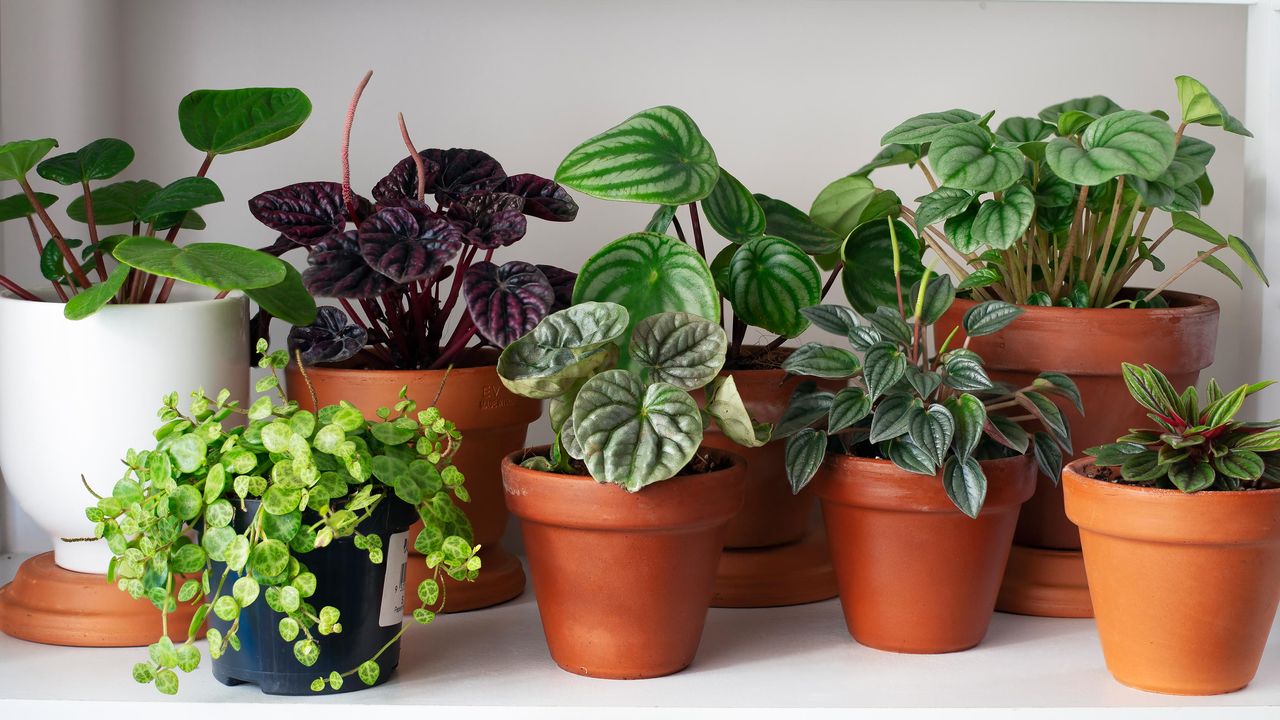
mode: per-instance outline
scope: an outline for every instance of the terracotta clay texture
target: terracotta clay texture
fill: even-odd
[[[519,561],[500,545],[507,522],[507,511],[503,500],[499,459],[524,447],[528,425],[540,416],[541,402],[514,395],[501,384],[493,364],[497,353],[477,352],[465,359],[478,366],[451,369],[446,378],[444,370],[371,370],[313,367],[306,370],[321,407],[346,399],[372,419],[377,408],[394,406],[402,386],[409,386],[409,395],[422,409],[434,403],[445,418],[456,424],[464,438],[454,462],[464,475],[471,502],[463,507],[472,524],[475,542],[482,545],[483,570],[476,582],[447,581],[447,612],[456,612],[492,606],[519,596],[526,581]],[[420,555],[411,554],[406,581],[406,609],[419,606],[416,587],[428,574]],[[312,397],[296,365],[288,368],[286,379],[288,395],[306,409],[313,409]],[[411,529],[411,539],[421,530],[420,522]]]
[[[161,612],[147,599],[136,600],[108,581],[105,575],[75,572],[56,566],[52,551],[32,557],[23,562],[12,582],[0,589],[0,631],[10,636],[38,643],[84,647],[128,647],[151,645],[162,635]],[[185,641],[195,609],[190,603],[180,603],[168,619],[170,637],[177,642]]]
[[[1092,465],[1086,459],[1068,465],[1063,476],[1067,515],[1080,527],[1084,559],[1106,665],[1117,681],[1133,687],[1163,693],[1197,695],[1231,692],[1245,687],[1255,675],[1280,601],[1280,489],[1236,492],[1207,491],[1196,493],[1121,485],[1091,478]]]
[[[731,465],[715,472],[681,476],[648,486],[633,495],[616,486],[599,484],[591,477],[540,472],[518,466],[524,453],[512,453],[501,462],[508,508],[520,519],[532,581],[549,650],[557,665],[570,672],[599,678],[636,679],[668,675],[689,666],[696,653],[713,590],[715,574],[728,523],[742,505],[744,483],[742,458],[730,455]]]
[[[813,482],[821,502],[839,584],[841,603],[850,634],[860,643],[877,649],[908,653],[939,653],[963,650],[975,646],[985,637],[1007,560],[1020,507],[1031,496],[1035,486],[1034,460],[1028,456],[981,462],[989,483],[984,507],[976,520],[962,514],[944,493],[942,478],[910,473],[887,461],[830,454]]]

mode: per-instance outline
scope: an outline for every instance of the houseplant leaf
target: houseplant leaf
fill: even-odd
[[[782,364],[782,369],[792,374],[831,378],[846,378],[855,374],[860,367],[859,359],[851,352],[842,348],[825,346],[819,343],[806,343],[795,350]]]
[[[196,149],[215,156],[260,147],[289,137],[304,123],[311,111],[311,103],[303,92],[294,88],[243,88],[226,90],[197,90],[184,97],[180,103],[178,112],[181,131],[188,143]]]
[[[1009,249],[1022,235],[1030,225],[1036,206],[1034,197],[1029,189],[1024,185],[1018,184],[1004,193],[1003,197],[984,201],[979,207],[971,228],[973,240],[979,245],[1001,250]]]
[[[58,146],[57,141],[51,138],[14,141],[0,145],[0,180],[18,180],[23,177],[44,157],[54,148]]]
[[[944,488],[948,496],[959,509],[971,518],[977,518],[985,501],[987,489],[987,480],[982,469],[976,460],[968,457],[961,458],[953,456],[947,460],[943,473]]]
[[[564,394],[582,379],[590,376],[598,369],[612,364],[617,358],[616,340],[626,332],[630,319],[625,308],[613,303],[585,302],[547,316],[530,333],[507,346],[500,355],[497,364],[497,371],[502,382],[515,393],[538,399],[552,398]]]
[[[388,207],[377,212],[362,223],[359,230],[359,253],[372,268],[399,283],[432,278],[457,255],[462,246],[458,227],[441,216],[421,207]]]
[[[764,236],[744,243],[733,256],[729,269],[729,297],[737,317],[748,324],[788,337],[796,337],[808,327],[808,320],[800,313],[801,309],[819,303],[821,293],[821,275],[814,261],[799,248],[787,241],[773,236]]]
[[[140,236],[133,236],[122,239],[112,254],[121,263],[148,273],[221,290],[263,288],[282,282],[286,275],[285,264],[278,259],[254,250],[224,243],[194,243],[181,248],[156,238]]]
[[[735,243],[744,243],[761,236],[765,233],[766,219],[764,212],[757,201],[746,187],[721,167],[719,179],[711,192],[701,203],[708,221],[721,236]]]
[[[25,193],[19,193],[0,200],[0,222],[26,217],[34,213],[35,211]],[[35,196],[42,207],[47,208],[51,206],[59,199],[55,196],[48,193],[36,192]]]
[[[941,184],[947,187],[980,192],[1004,190],[1022,177],[1024,158],[1016,149],[996,144],[994,135],[988,130],[975,124],[960,124],[941,129],[930,145],[928,158]]]
[[[499,348],[505,347],[535,327],[549,312],[555,300],[554,289],[543,273],[532,264],[521,261],[512,261],[499,266],[491,262],[475,262],[465,273],[462,283],[462,290],[470,315],[482,337]]]
[[[700,200],[711,193],[720,175],[714,151],[691,118],[683,110],[670,106],[659,106],[636,114],[614,127],[584,142],[572,150],[557,169],[555,176],[557,182],[586,194],[606,199],[669,205],[677,205]]]
[[[843,245],[842,256],[846,268],[855,270],[843,272],[841,279],[845,294],[854,310],[865,316],[874,312],[877,307],[897,306],[897,300],[892,245],[893,235],[897,238],[901,268],[901,276],[904,290],[918,282],[923,274],[922,249],[918,239],[906,224],[894,219],[892,235],[888,221],[874,221],[861,225],[851,233]]]
[[[263,192],[249,200],[249,212],[263,224],[304,245],[333,233],[342,231],[350,219],[342,197],[341,183],[333,182],[302,182]],[[363,200],[363,204],[372,212],[367,200]]]
[[[269,314],[280,319],[296,328],[304,328],[316,321],[317,307],[313,298],[304,285],[301,274],[291,264],[282,262],[285,270],[285,276],[280,282],[265,287],[246,289],[245,294]]]
[[[901,144],[920,144],[932,142],[943,129],[957,124],[970,123],[979,119],[978,114],[962,109],[953,109],[945,111],[925,113],[908,119],[881,137],[880,145]]]
[[[95,284],[68,300],[63,311],[64,317],[70,320],[79,320],[87,317],[95,313],[110,301],[121,288],[130,270],[129,266],[122,264],[115,267],[105,281]]]
[[[847,237],[861,221],[863,211],[877,192],[873,182],[863,176],[851,176],[838,179],[829,184],[821,190],[813,202],[809,215],[815,223],[831,231],[841,238]]]
[[[728,438],[739,445],[753,448],[765,445],[771,438],[769,425],[753,421],[736,387],[735,381],[732,375],[722,375],[715,378],[706,388],[706,413]]]
[[[576,218],[578,211],[578,205],[564,188],[551,180],[533,174],[525,173],[509,176],[496,188],[496,192],[513,194],[525,199],[521,210],[525,215],[555,222],[569,222]]]
[[[784,450],[784,460],[793,494],[798,493],[807,486],[825,459],[827,440],[826,435],[817,429],[806,428],[788,438]]]
[[[915,215],[915,222],[917,230],[934,223],[951,218],[967,210],[975,197],[975,193],[969,191],[953,188],[941,187],[936,190],[923,196],[916,198],[917,208]]]
[[[1081,137],[1081,146],[1065,138],[1054,139],[1046,148],[1046,159],[1050,167],[1059,177],[1078,185],[1097,186],[1121,175],[1132,174],[1147,180],[1155,180],[1165,172],[1173,158],[1175,150],[1175,134],[1167,123],[1149,114],[1138,111],[1119,111],[1100,118],[1088,126]]]
[[[630,346],[631,357],[637,365],[648,370],[650,380],[664,382],[686,390],[691,390],[705,386],[714,379],[724,364],[728,341],[725,331],[717,323],[683,312],[664,312],[643,319],[636,324]]]
[[[1181,106],[1183,122],[1212,126],[1219,126],[1231,133],[1252,137],[1252,133],[1237,119],[1231,115],[1221,101],[1208,90],[1206,86],[1190,76],[1183,75],[1175,78],[1179,100]]]
[[[141,211],[149,198],[161,189],[158,184],[148,180],[137,181],[122,181],[92,189],[90,195],[93,206],[95,222],[100,225],[110,225],[142,221]],[[88,222],[83,195],[72,201],[66,208],[67,215],[73,220],[83,223]]]
[[[74,185],[93,180],[99,180],[111,178],[123,171],[133,160],[135,155],[133,148],[125,141],[112,138],[104,138],[91,142],[77,151],[46,159],[37,166],[37,173],[44,178],[65,185]]]
[[[831,230],[816,223],[803,211],[783,201],[756,193],[755,198],[765,213],[766,221],[766,234],[787,239],[810,255],[815,256],[829,255],[838,251],[843,238]]]
[[[303,279],[306,289],[312,294],[320,297],[359,298],[370,298],[379,296],[393,288],[396,283],[392,279],[372,268],[361,254],[357,230],[331,234],[309,247],[308,260],[309,267],[303,272]]]
[[[1098,95],[1089,97],[1076,98],[1052,105],[1040,111],[1038,115],[1039,119],[1052,126],[1056,126],[1060,117],[1064,112],[1075,111],[1085,112],[1098,117],[1119,111],[1123,108],[1105,96]]]
[[[185,212],[209,204],[223,201],[224,196],[214,181],[201,177],[187,177],[175,181],[151,194],[137,212],[142,221],[152,220],[163,214]]]

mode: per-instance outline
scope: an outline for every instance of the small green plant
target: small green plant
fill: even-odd
[[[246,88],[223,90],[196,90],[182,99],[177,112],[182,136],[204,156],[195,176],[181,178],[163,187],[149,180],[128,180],[99,184],[120,174],[132,164],[136,152],[125,140],[100,138],[75,151],[45,158],[59,143],[53,138],[14,141],[0,145],[0,180],[16,181],[22,192],[0,201],[0,221],[25,220],[40,258],[39,271],[65,306],[64,315],[72,321],[88,317],[107,304],[166,303],[177,280],[226,293],[240,289],[266,312],[296,325],[308,325],[315,319],[316,307],[296,270],[271,254],[224,243],[205,242],[177,245],[179,230],[202,230],[206,225],[196,209],[224,200],[218,185],[206,175],[215,157],[261,147],[290,137],[310,115],[311,103],[305,94],[295,88]],[[83,225],[89,242],[66,236],[46,211],[59,198],[34,189],[27,176],[33,168],[42,179],[80,190],[81,195],[65,207],[68,218]],[[22,299],[37,302],[40,298],[14,280],[0,274],[0,286]]]
[[[1243,386],[1225,394],[1214,379],[1206,386],[1205,405],[1201,408],[1199,394],[1194,386],[1189,386],[1180,395],[1162,372],[1149,365],[1142,367],[1125,362],[1122,372],[1130,393],[1158,427],[1133,429],[1113,443],[1086,449],[1100,468],[1120,468],[1119,476],[1108,473],[1107,477],[1121,483],[1160,488],[1176,488],[1187,493],[1208,490],[1232,491],[1280,487],[1280,420],[1265,422],[1244,422],[1235,419],[1247,397],[1271,385],[1271,380]]]
[[[581,461],[598,482],[616,484],[631,492],[675,476],[695,458],[703,437],[704,421],[713,422],[734,442],[755,448],[769,441],[770,426],[752,421],[730,375],[720,375],[728,343],[725,331],[715,322],[683,312],[662,312],[635,323],[628,349],[637,370],[616,369],[620,353],[619,341],[631,325],[627,308],[611,302],[585,302],[547,316],[529,333],[506,347],[496,367],[503,384],[521,396],[551,400],[549,414],[556,437],[548,457],[530,457],[524,466],[546,471],[575,472],[570,459]],[[701,409],[689,391],[703,388],[706,400]]]
[[[1242,239],[1215,230],[1197,217],[1214,195],[1206,169],[1215,152],[1213,145],[1185,133],[1193,125],[1216,127],[1247,137],[1250,133],[1202,83],[1186,75],[1175,78],[1182,117],[1175,131],[1164,112],[1125,109],[1104,95],[1073,99],[1042,109],[1036,117],[1009,117],[990,130],[991,115],[958,109],[927,113],[907,119],[882,137],[882,149],[870,162],[825,188],[813,203],[812,219],[848,237],[840,251],[846,265],[887,267],[888,248],[881,233],[841,222],[859,213],[880,192],[868,177],[878,168],[895,165],[918,166],[932,190],[899,213],[919,231],[903,244],[907,272],[919,276],[921,252],[931,248],[945,263],[961,289],[977,299],[999,299],[1018,304],[1081,307],[1163,307],[1161,292],[1201,262],[1241,286],[1239,277],[1217,254],[1225,250],[1235,254],[1263,281],[1267,280],[1252,250]],[[1150,291],[1125,294],[1126,284],[1144,264],[1160,272],[1166,266],[1155,253],[1171,234],[1180,231],[1208,242],[1206,249]],[[875,298],[845,284],[851,304],[862,314],[874,309]],[[1169,226],[1160,229],[1158,212],[1169,215]]]
[[[907,296],[898,270],[897,306],[876,308],[863,326],[850,308],[823,304],[802,310],[819,328],[847,338],[853,350],[810,343],[798,348],[781,366],[791,374],[830,378],[856,378],[861,382],[834,393],[818,390],[811,381],[798,387],[773,435],[787,438],[785,453],[788,479],[797,493],[812,479],[830,448],[860,457],[887,458],[903,470],[933,476],[941,469],[945,492],[958,508],[971,517],[977,517],[986,497],[987,481],[979,461],[1033,451],[1041,471],[1056,483],[1064,451],[1071,452],[1069,422],[1045,392],[1068,397],[1083,414],[1080,395],[1073,381],[1062,373],[1044,372],[1030,385],[1013,391],[996,384],[987,375],[981,357],[964,345],[951,347],[960,328],[954,329],[933,354],[928,349],[928,330],[954,302],[956,292],[948,276],[933,277],[928,268]],[[993,300],[979,303],[963,314],[962,327],[968,338],[999,332],[1024,311],[1008,303]],[[1040,422],[1046,430],[1029,433],[1021,423]],[[889,218],[887,231],[897,249],[895,222]],[[997,412],[1017,409],[1024,414],[1009,416]]]
[[[340,611],[332,606],[316,608],[306,601],[315,592],[316,578],[306,567],[307,554],[350,535],[374,564],[384,562],[380,537],[360,533],[361,524],[380,502],[404,502],[414,507],[425,526],[413,543],[434,573],[417,587],[421,606],[412,612],[417,623],[430,623],[445,603],[442,574],[457,580],[475,580],[481,565],[466,516],[452,500],[469,501],[462,474],[451,462],[462,440],[458,430],[433,407],[420,411],[404,390],[394,408],[378,410],[379,422],[369,422],[349,403],[327,406],[314,414],[285,399],[277,375],[289,362],[284,350],[269,353],[266,341],[259,341],[260,365],[272,373],[257,383],[258,398],[245,410],[223,390],[215,397],[194,391],[187,414],[180,411],[176,392],[164,398],[154,450],[127,452],[127,474],[85,511],[99,538],[105,538],[113,555],[107,577],[135,598],[147,598],[163,613],[164,633],[149,649],[149,660],[133,666],[133,677],[169,695],[178,692],[178,669],[189,673],[199,665],[202,655],[194,643],[209,611],[230,625],[229,631],[207,630],[211,657],[241,647],[237,631],[241,611],[260,599],[280,615],[279,636],[292,644],[296,660],[309,668],[320,656],[318,637],[341,632]],[[380,673],[377,657],[399,640],[404,628],[372,657],[353,670],[315,679],[312,690],[339,689],[345,677],[353,675],[372,685]],[[168,636],[168,615],[179,603],[198,604],[185,641],[176,645]],[[242,533],[232,528],[237,513],[245,513],[247,500],[260,500],[260,509]],[[213,573],[213,562],[224,564],[222,572]]]

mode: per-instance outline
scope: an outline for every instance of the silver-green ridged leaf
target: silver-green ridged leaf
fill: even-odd
[[[1065,138],[1054,139],[1046,149],[1046,158],[1050,167],[1060,178],[1079,185],[1094,186],[1102,184],[1118,176],[1131,174],[1147,180],[1155,180],[1165,172],[1173,159],[1176,147],[1175,134],[1167,123],[1147,113],[1138,111],[1120,111],[1102,117],[1088,126],[1081,137],[1081,146]]]
[[[743,243],[762,236],[766,230],[766,216],[759,203],[746,187],[732,175],[721,168],[719,179],[711,193],[701,203],[707,219],[713,228],[723,237],[735,243]]]
[[[881,137],[880,145],[899,144],[919,144],[932,142],[942,130],[957,124],[970,123],[980,118],[977,114],[964,109],[953,109],[945,111],[925,113],[908,119]]]
[[[1075,111],[1084,112],[1096,116],[1101,116],[1122,110],[1121,106],[1105,96],[1094,96],[1071,99],[1045,108],[1038,113],[1039,119],[1051,125],[1056,126],[1061,115],[1066,112]]]
[[[555,180],[561,184],[593,196],[605,199],[668,205],[679,205],[703,199],[711,193],[719,178],[719,169],[714,151],[695,123],[683,110],[670,106],[659,106],[636,114],[614,127],[582,143],[571,151],[556,171]]]
[[[686,390],[703,387],[713,380],[724,364],[728,341],[725,331],[717,324],[700,317],[680,312],[668,312],[645,318],[636,325],[630,347],[631,357],[637,365],[648,369],[652,380],[666,382]]]
[[[813,478],[825,458],[827,438],[824,432],[812,428],[807,428],[798,432],[787,439],[784,450],[784,459],[789,483],[793,493],[799,493]]]
[[[973,240],[980,245],[1001,250],[1009,249],[1030,226],[1035,210],[1035,197],[1025,185],[1019,184],[1010,189],[999,199],[990,199],[983,202],[979,207],[971,228]]]
[[[943,464],[952,442],[955,429],[955,422],[950,412],[941,404],[931,404],[924,412],[914,416],[909,429],[909,435],[913,443],[928,453],[932,460],[934,469]]]
[[[839,391],[832,400],[829,412],[828,433],[836,433],[848,428],[868,416],[872,408],[872,401],[865,391],[857,387],[848,387]]]
[[[980,512],[984,503],[987,490],[987,480],[983,471],[977,461],[971,458],[961,458],[953,455],[946,463],[943,474],[944,490],[956,507],[971,518],[976,518]]]
[[[1022,177],[1025,159],[1016,149],[995,143],[995,138],[989,130],[974,124],[962,124],[948,127],[940,131],[930,146],[928,158],[940,182],[947,187],[979,192],[1004,190]]]
[[[924,227],[940,221],[946,220],[962,213],[970,206],[975,196],[974,192],[953,188],[942,187],[923,196],[916,198],[917,208],[915,215],[915,223],[918,231]]]
[[[821,295],[821,274],[814,261],[799,248],[786,240],[770,236],[763,236],[742,245],[732,258],[729,270],[729,298],[737,317],[748,324],[788,337],[795,337],[805,330],[809,323],[800,310],[818,303]]]
[[[855,374],[860,366],[857,356],[846,349],[826,346],[819,343],[806,343],[794,351],[782,364],[782,369],[791,374],[830,378],[846,378]]]
[[[634,374],[621,370],[610,370],[593,377],[584,384],[574,405],[573,418],[574,431],[589,472],[598,482],[618,485],[630,492],[635,492],[648,485],[671,478],[691,460],[702,441],[703,429],[699,408],[688,392],[667,383],[654,383],[646,387]]]
[[[574,389],[577,383],[617,361],[618,352],[615,341],[625,333],[629,322],[629,315],[624,307],[612,303],[585,302],[549,315],[530,332],[505,348],[498,359],[497,372],[504,385],[513,392],[523,396],[542,399],[564,395]]]
[[[768,424],[755,422],[751,417],[736,387],[736,383],[732,375],[723,375],[715,378],[706,388],[706,413],[716,425],[730,440],[744,447],[761,447],[771,439],[771,429]]]

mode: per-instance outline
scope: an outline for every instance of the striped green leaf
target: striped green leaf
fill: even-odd
[[[928,158],[942,184],[947,187],[981,192],[1004,190],[1023,176],[1024,159],[1020,152],[1003,144],[997,144],[995,136],[987,129],[975,124],[960,124],[947,127],[940,131],[930,145]]]
[[[635,233],[623,237],[603,247],[585,262],[574,287],[573,300],[575,304],[588,301],[611,302],[624,306],[630,314],[629,335],[639,321],[661,312],[686,312],[718,323],[720,316],[719,296],[707,264],[696,251],[672,237],[651,233]],[[624,355],[621,367],[629,367],[628,360]]]
[[[838,252],[843,237],[815,222],[803,211],[783,201],[756,193],[755,198],[765,213],[767,234],[787,239],[810,255],[817,256],[827,255]]]
[[[990,199],[983,202],[979,207],[971,228],[973,240],[981,246],[1002,250],[1010,248],[1014,243],[1029,227],[1035,211],[1035,199],[1030,190],[1024,185],[1019,184],[1010,189],[999,199]]]
[[[744,243],[759,237],[765,233],[766,223],[765,213],[757,201],[742,183],[721,167],[719,179],[711,193],[701,203],[708,221],[721,236],[735,243]]]
[[[841,280],[847,298],[853,309],[864,316],[870,315],[879,307],[897,307],[897,288],[894,271],[892,243],[895,236],[898,244],[901,267],[901,279],[904,290],[918,282],[923,275],[922,248],[918,239],[906,224],[894,219],[891,234],[889,221],[878,220],[861,225],[852,232],[844,243],[842,255],[846,270],[842,274]]]
[[[703,199],[713,191],[720,174],[714,150],[693,121],[683,110],[670,106],[660,106],[637,113],[620,124],[584,142],[572,150],[556,170],[555,180],[563,185],[602,199],[670,205],[679,205]]]
[[[1120,175],[1131,174],[1147,180],[1155,180],[1163,174],[1173,160],[1177,143],[1174,132],[1167,123],[1154,116],[1138,111],[1120,111],[1099,118],[1083,132],[1080,145],[1060,137],[1049,144],[1046,153],[1047,163],[1057,175],[1074,184],[1091,186],[1100,185]]]
[[[819,303],[821,290],[820,273],[814,261],[799,248],[786,240],[771,236],[764,236],[744,244],[734,255],[730,264],[728,298],[733,306],[736,316],[748,324],[788,337],[796,337],[808,327],[809,322],[799,310]]]

